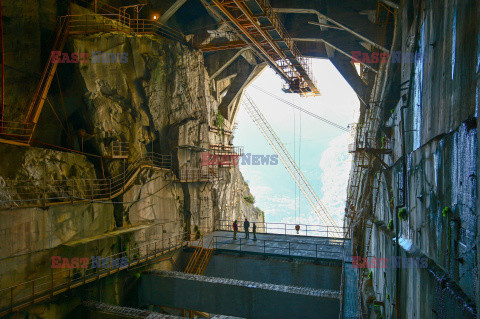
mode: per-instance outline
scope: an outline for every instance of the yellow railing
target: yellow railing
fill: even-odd
[[[203,235],[199,240],[196,246],[190,246],[196,248],[190,259],[185,269],[185,273],[189,273],[199,275],[203,275],[213,254],[214,248],[214,238],[212,237],[210,241],[205,248],[205,243]]]
[[[57,269],[51,268],[49,275],[42,276],[4,289],[0,289],[0,317],[12,312],[18,311],[33,304],[47,300],[54,296],[89,283],[134,266],[139,266],[160,256],[166,253],[186,245],[184,232],[168,238],[144,244],[134,248],[106,257],[109,261],[108,265],[102,263],[100,267],[93,268],[93,263],[89,262],[87,268],[66,269],[64,268]],[[114,262],[121,258],[125,258],[123,262]]]

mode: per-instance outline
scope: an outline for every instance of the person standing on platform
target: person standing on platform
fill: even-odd
[[[236,240],[236,235],[238,230],[238,226],[236,218],[233,223],[233,233],[234,231],[233,239]]]
[[[248,239],[249,237],[249,228],[250,224],[247,219],[246,217],[245,219],[244,225],[245,233],[245,238]]]

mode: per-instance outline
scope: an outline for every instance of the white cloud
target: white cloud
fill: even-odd
[[[346,196],[346,192],[351,165],[351,156],[348,152],[349,134],[346,133],[330,141],[328,148],[322,153],[319,166],[322,171],[322,191],[323,195],[321,199],[322,202],[333,217],[336,223],[341,226],[344,215],[344,211]]]

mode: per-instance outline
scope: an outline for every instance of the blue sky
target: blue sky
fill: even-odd
[[[249,86],[247,92],[255,101],[292,156],[293,156],[319,197],[333,216],[338,225],[342,224],[351,157],[348,153],[349,134],[301,112]],[[313,59],[313,70],[322,96],[305,98],[294,94],[286,94],[281,90],[283,81],[269,67],[255,80],[253,84],[306,109],[345,127],[350,123],[357,122],[359,103],[354,92],[332,64],[327,60]],[[279,161],[278,165],[267,166],[239,165],[242,173],[256,199],[256,206],[265,211],[266,222],[277,222],[321,224],[319,220],[302,194],[299,209],[297,193],[297,207],[295,211],[295,183]],[[241,108],[237,116],[238,128],[235,133],[234,145],[245,146],[245,153],[264,155],[275,154],[256,126],[249,117],[245,109]]]

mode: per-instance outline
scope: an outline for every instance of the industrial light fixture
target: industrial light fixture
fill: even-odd
[[[159,19],[159,15],[155,14],[153,16],[153,20],[158,20]]]

